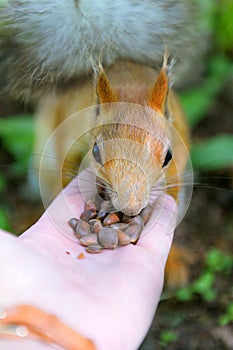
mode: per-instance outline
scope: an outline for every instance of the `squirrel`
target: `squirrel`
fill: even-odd
[[[140,69],[140,83],[134,80],[133,85],[120,82],[117,88],[113,89],[104,71],[101,67],[97,78],[96,87],[99,106],[97,115],[98,125],[92,138],[93,145],[91,158],[93,166],[97,168],[99,176],[111,189],[109,196],[114,207],[128,216],[138,215],[148,204],[154,188],[153,200],[156,200],[156,190],[160,196],[160,186],[167,186],[166,192],[170,194],[178,201],[179,191],[179,177],[185,170],[187,159],[188,137],[188,129],[181,109],[173,92],[169,87],[169,77],[168,52],[165,50],[163,65],[156,78],[154,72],[147,68]],[[176,132],[182,133],[182,143],[181,145]],[[167,125],[169,120],[173,122],[173,128]],[[163,176],[167,178],[166,183],[162,185]],[[115,104],[120,101],[120,105]]]
[[[23,0],[20,2],[10,1],[3,5],[0,18],[3,23],[0,34],[4,55],[1,59],[7,87],[15,96],[27,98],[34,97],[38,100],[35,153],[40,155],[49,136],[59,124],[72,114],[88,107],[98,104],[96,118],[100,126],[90,140],[92,168],[97,169],[103,181],[109,185],[109,193],[118,193],[111,198],[113,206],[130,216],[137,215],[151,200],[151,190],[159,181],[161,174],[165,176],[169,185],[164,189],[179,202],[180,177],[184,173],[188,155],[189,140],[188,129],[182,109],[175,94],[171,88],[171,65],[168,61],[168,53],[184,66],[183,57],[189,60],[192,55],[192,42],[195,37],[192,30],[192,4],[186,1],[162,0],[137,1],[133,0],[119,1],[104,0],[44,1]],[[68,133],[54,141],[55,158],[63,160],[66,156],[65,144]],[[180,277],[173,276],[172,263],[168,260],[168,273],[172,285],[176,284],[176,277],[179,283],[185,282],[187,278],[185,268],[178,264],[181,270]],[[174,128],[182,137],[185,147],[177,146],[176,132],[168,131],[169,122],[173,124]],[[42,178],[42,182],[49,192],[54,175],[46,173]],[[80,155],[72,149],[69,160],[80,161]],[[122,110],[114,111],[114,105],[119,102],[126,106]],[[50,158],[46,160],[48,168],[52,170],[56,167]],[[107,142],[110,137],[113,141],[108,149]],[[36,159],[33,165],[37,167],[41,159]],[[101,67],[93,69],[101,59]],[[124,125],[134,123],[131,127]]]
[[[64,0],[57,2],[53,0],[43,0],[39,2],[32,0],[12,1],[14,0],[0,3],[0,37],[1,51],[0,56],[2,76],[8,86],[11,93],[19,97],[44,94],[55,87],[66,89],[68,85],[82,78],[86,79],[92,75],[93,61],[98,62],[100,55],[104,68],[108,67],[117,62],[126,60],[155,68],[162,62],[165,42],[172,57],[181,62],[183,72],[187,63],[194,55],[193,44],[198,45],[199,40],[194,29],[196,13],[195,6],[192,0],[150,0],[142,1],[128,0],[124,1],[98,0]]]

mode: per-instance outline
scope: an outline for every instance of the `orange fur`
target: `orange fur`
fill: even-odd
[[[99,103],[102,104],[106,103],[117,102],[117,96],[115,92],[111,89],[108,79],[102,68],[98,76],[97,84],[97,92],[99,99]]]
[[[157,161],[159,166],[153,162],[148,162],[144,164],[142,158],[138,161],[145,165],[145,172],[144,176],[148,177],[148,186],[153,186],[159,178],[163,161],[163,157],[166,151],[166,144],[162,144],[160,140],[156,137],[158,133],[161,138],[161,132],[166,133],[161,129],[166,128],[166,123],[161,122],[159,127],[158,121],[160,117],[167,121],[167,113],[172,115],[179,132],[179,126],[185,124],[184,117],[180,107],[172,92],[169,93],[168,66],[167,67],[168,54],[165,52],[163,65],[155,81],[153,88],[148,88],[145,83],[140,86],[129,84],[117,84],[113,89],[106,75],[101,68],[97,81],[97,92],[100,103],[123,102],[128,102],[131,104],[123,107],[121,112],[115,111],[115,106],[109,106],[107,112],[102,108],[100,118],[103,124],[98,132],[103,140],[119,138],[132,140],[144,146],[148,144],[152,155]],[[120,168],[115,162],[108,162],[108,166],[104,164],[101,171],[102,176],[114,189],[118,188],[117,182],[126,183],[125,187],[122,191],[126,196],[130,183],[125,182],[124,177],[127,175],[131,182],[136,184],[139,180],[135,165],[129,172],[123,160]],[[178,201],[180,186],[180,176],[183,172],[185,167],[187,155],[183,152],[182,147],[178,147],[178,151],[174,152],[172,161],[163,171],[167,178],[168,184],[170,179],[177,179],[177,185],[166,191]],[[116,148],[130,149],[129,153],[127,150],[121,154],[122,158],[129,156],[135,152],[129,143],[125,148],[123,144],[113,146]],[[132,107],[131,103],[149,107],[155,111],[155,115],[147,110],[143,113],[142,111],[138,112],[136,108]],[[104,152],[109,158],[114,157],[114,150],[109,150],[107,146]],[[171,145],[178,143],[177,135],[172,132],[171,139]],[[138,128],[132,125],[138,118],[142,123],[142,128]],[[117,132],[114,126],[105,125],[104,123],[109,122],[114,123],[116,119],[118,123]],[[183,127],[182,131],[184,134],[185,142],[188,143],[187,128]],[[138,149],[138,156],[143,157],[147,155]],[[119,201],[124,202],[124,198],[118,192]],[[135,195],[140,202],[140,193],[135,193]],[[117,173],[122,174],[121,178],[116,176]],[[153,174],[154,178],[150,180],[150,174]],[[130,215],[136,215],[132,209]],[[127,124],[122,127],[122,123],[128,123]],[[146,202],[141,199],[141,204]],[[132,196],[128,193],[128,197]],[[117,101],[116,96],[119,96]],[[145,127],[146,131],[142,129]]]
[[[149,106],[159,113],[159,114],[163,115],[165,111],[166,104],[169,87],[169,82],[167,73],[168,69],[168,52],[169,51],[165,50],[164,57],[163,66],[159,73],[158,77],[154,86],[149,96],[148,101]]]
[[[160,114],[163,115],[165,111],[165,107],[167,98],[168,90],[168,80],[166,72],[162,69],[159,75],[155,85],[150,95],[148,102],[149,106]]]
[[[113,124],[111,128],[105,126],[97,128],[96,132],[101,132],[104,139],[114,138],[110,151],[109,158],[113,155],[122,156],[122,152],[129,152],[126,156],[131,157],[127,142],[134,141],[138,143],[134,150],[134,158],[138,157],[140,153],[138,150],[149,145],[150,151],[153,156],[148,162],[148,159],[140,160],[142,165],[146,169],[143,175],[140,166],[136,172],[128,166],[127,161],[105,161],[105,173],[100,176],[107,176],[106,180],[116,179],[119,184],[123,181],[122,172],[125,168],[129,169],[128,174],[130,185],[137,184],[140,191],[145,191],[145,196],[139,204],[143,206],[147,200],[148,195],[144,188],[156,182],[157,172],[161,171],[162,157],[164,157],[164,145],[149,132],[160,127],[162,136],[168,130],[164,130],[163,122],[166,118],[165,111],[171,117],[174,126],[182,137],[188,149],[188,130],[182,109],[174,92],[169,90],[169,85],[165,62],[158,75],[153,69],[130,62],[124,62],[111,66],[105,71],[101,70],[96,82],[96,90],[100,104],[119,101],[128,102],[122,110],[125,120],[130,123],[135,119],[139,121],[143,120],[146,132],[135,126],[126,126],[120,124],[117,135]],[[55,96],[56,104],[51,103],[51,99],[46,98],[39,113],[44,116],[43,120],[47,120],[49,115],[51,122],[51,130],[55,129],[61,121],[66,119],[70,114],[89,106],[95,105],[96,101],[90,81],[86,80],[78,86],[76,92],[72,86],[71,95],[67,92]],[[164,171],[168,182],[184,172],[187,158],[187,154],[179,144],[173,151],[173,159]],[[68,136],[68,133],[56,142],[55,157],[60,158],[65,157],[63,144]],[[173,246],[171,255],[168,261],[169,270],[167,276],[170,270],[173,276],[172,266],[180,266],[176,261],[180,254],[176,254],[176,246]],[[49,195],[52,188],[52,181],[48,183],[48,173],[41,175],[41,183],[47,187]],[[166,191],[178,201],[179,187],[179,176],[177,185]],[[103,107],[101,117],[110,122],[114,116],[110,112],[109,107],[106,111]],[[187,276],[182,271],[182,276],[176,275],[176,283],[182,283]],[[147,106],[151,107],[157,116],[156,121],[147,109]],[[146,113],[133,109],[134,104],[140,105]],[[119,135],[126,139],[125,144],[120,140],[114,139]],[[48,125],[42,122],[41,127],[37,129],[38,133]],[[131,197],[131,206],[136,206],[135,197]],[[178,143],[176,134],[172,135],[174,144]],[[43,143],[37,143],[37,154],[39,148],[43,149]],[[73,160],[79,156],[74,150],[72,154]],[[159,127],[157,122],[162,121]],[[183,267],[185,270],[185,265],[182,260]],[[54,172],[51,176],[54,180]],[[77,128],[81,127],[77,123]],[[136,112],[131,114],[132,110]]]
[[[188,150],[188,130],[183,112],[174,93],[169,90],[169,83],[167,73],[167,54],[165,54],[164,63],[160,72],[152,89],[148,93],[148,88],[145,84],[141,89],[130,85],[125,88],[123,84],[117,87],[120,98],[119,102],[124,101],[134,103],[141,105],[148,105],[163,118],[172,117],[174,126],[181,135]],[[123,204],[129,190],[127,204],[128,214],[137,214],[148,199],[148,195],[146,190],[148,183],[144,181],[149,178],[148,163],[144,174],[134,166],[133,172],[125,159],[121,159],[121,161],[110,160],[102,167],[102,176],[111,184],[115,182],[113,186]],[[187,264],[194,262],[184,258],[190,253],[185,250],[173,245],[166,266],[166,275],[168,283],[170,287],[186,283],[188,276]],[[164,145],[152,135],[134,126],[123,127],[119,124],[118,129],[118,133],[114,134],[114,131],[104,130],[109,127],[103,126],[102,135],[105,138],[107,133],[114,138],[121,135],[123,139],[127,138],[137,142],[145,146],[145,139],[149,142],[153,155],[161,166],[161,157],[163,153]],[[187,158],[187,152],[179,145],[176,133],[173,136],[173,142],[176,146],[172,159],[168,167],[164,170],[168,184],[171,179],[175,179],[176,185],[167,189],[167,193],[174,197],[175,201],[179,201],[180,184],[183,173],[185,169]],[[105,80],[109,83],[98,85],[97,93],[101,96],[100,101],[108,102],[112,102],[112,95],[116,96],[105,74]],[[126,168],[128,180],[126,187],[122,186],[124,178],[118,175],[123,173]],[[133,195],[134,187],[145,194],[145,197],[141,196]],[[130,119],[127,115],[127,107],[124,111],[126,121],[130,123]],[[140,116],[146,122],[150,119],[149,115]],[[151,168],[158,166],[152,161]],[[119,150],[121,145],[112,145]],[[105,118],[110,121],[109,115],[104,115]],[[154,129],[159,126],[151,124]],[[126,147],[121,143],[122,149]],[[119,187],[115,184],[122,184]],[[154,182],[157,175],[155,173]],[[107,87],[107,91],[103,90]],[[134,213],[133,209],[137,210]],[[107,97],[103,99],[102,96]]]

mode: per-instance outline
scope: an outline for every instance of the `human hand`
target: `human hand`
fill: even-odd
[[[88,254],[72,235],[72,231],[66,222],[73,216],[78,217],[83,210],[83,200],[77,193],[77,183],[75,179],[55,200],[36,224],[18,238],[4,232],[0,233],[0,306],[7,309],[19,305],[32,305],[53,315],[73,329],[93,341],[97,349],[103,350],[134,349],[138,348],[146,334],[152,321],[159,300],[163,285],[164,269],[168,253],[172,242],[174,225],[170,222],[176,220],[176,205],[173,199],[168,196],[159,198],[151,218],[136,245],[130,245],[118,248],[112,251],[106,250],[99,254]],[[32,350],[48,350],[53,349],[53,345],[39,342],[25,338],[19,342],[14,340],[0,340],[0,348],[6,350]],[[85,257],[77,259],[82,251]]]

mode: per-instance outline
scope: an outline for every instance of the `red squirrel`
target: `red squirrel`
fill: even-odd
[[[121,134],[123,138],[137,142],[139,149],[141,144],[148,154],[139,152],[138,149],[128,149],[134,159],[137,155],[137,166],[132,170],[132,163],[121,160],[104,162],[108,148],[101,149],[101,143],[109,137],[106,125],[100,127],[88,144],[93,149],[92,166],[103,162],[103,166],[100,172],[103,179],[113,187],[118,199],[112,198],[113,206],[129,215],[136,215],[150,202],[150,189],[155,186],[162,171],[171,185],[165,190],[179,202],[179,181],[177,174],[182,177],[188,156],[187,150],[184,145],[188,148],[188,130],[182,110],[175,94],[170,88],[168,53],[182,63],[177,65],[183,68],[185,64],[184,56],[188,62],[192,54],[192,42],[195,36],[192,30],[192,4],[186,1],[160,0],[135,1],[129,0],[124,2],[105,0],[98,1],[82,0],[66,2],[44,1],[39,2],[32,1],[11,1],[3,5],[0,18],[3,24],[1,29],[2,45],[10,50],[10,55],[3,61],[2,68],[10,67],[5,74],[5,79],[11,92],[19,97],[29,98],[33,96],[38,100],[35,154],[41,154],[48,138],[61,122],[74,113],[96,104],[100,106],[97,118],[105,123],[115,117],[105,103],[123,102],[130,105],[130,110],[124,109],[120,124],[124,121],[131,122],[132,114],[142,122],[147,130],[151,129],[152,134],[159,130],[159,138],[138,130],[121,127],[116,134],[111,129],[110,136],[114,139]],[[46,159],[48,171],[41,174],[41,184],[52,199],[58,190],[54,185],[54,170],[63,171],[60,161],[67,157],[65,145],[69,136],[69,129],[54,142],[51,150],[55,154],[52,161],[50,156]],[[172,262],[169,258],[168,265],[171,284],[178,282],[185,282],[187,272],[182,272],[182,264],[178,265],[178,274],[172,273]],[[181,148],[176,147],[176,134],[167,130],[168,120],[183,138],[184,144]],[[71,149],[68,161],[79,162],[81,157],[77,150]],[[98,69],[97,77],[93,80],[93,69],[100,60],[104,68]],[[114,141],[114,147],[126,150],[128,145]],[[137,115],[135,104],[144,108],[145,115]],[[39,168],[40,156],[31,167]],[[123,177],[129,179],[123,185]],[[36,183],[34,176],[30,183]],[[80,127],[78,120],[76,128]]]

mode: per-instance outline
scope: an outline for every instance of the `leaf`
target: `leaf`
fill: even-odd
[[[198,89],[194,90],[190,90],[184,93],[180,96],[180,99],[186,114],[189,123],[193,128],[200,121],[202,120],[204,116],[207,111],[212,100],[212,96],[209,96],[210,94],[206,92],[206,88],[205,87],[201,87]]]
[[[180,301],[184,302],[188,302],[188,301],[192,300],[193,296],[193,292],[191,287],[183,287],[179,289],[176,292],[176,298]]]
[[[0,207],[0,227],[5,230],[10,230],[10,227],[6,212],[4,209],[5,208]]]
[[[226,275],[230,274],[233,269],[233,256],[217,249],[216,248],[212,248],[207,254],[205,259],[205,263],[209,270],[213,272],[221,272]]]
[[[214,102],[217,95],[220,91],[226,79],[229,75],[233,74],[233,67],[232,63],[228,61],[224,55],[219,55],[213,57],[210,61],[208,66],[208,75],[204,82],[197,88],[189,90],[180,94],[180,99],[190,125],[193,127],[197,125],[204,117],[213,102]]]
[[[164,331],[160,336],[160,344],[162,347],[166,347],[171,343],[176,341],[178,337],[174,332],[170,331]]]
[[[8,118],[0,119],[0,138],[2,139],[2,143],[9,153],[13,155],[16,161],[16,165],[20,168],[25,169],[28,165],[29,156],[32,150],[34,142],[34,122],[31,116],[24,115],[22,116],[13,116]]]
[[[233,165],[233,136],[229,134],[230,135],[226,134],[222,135],[218,135],[203,141],[192,144],[191,153],[192,164],[195,169],[204,170],[212,170],[221,168],[231,166]]]
[[[219,322],[220,326],[226,326],[228,324],[233,322],[233,303],[230,303],[226,308],[225,313],[219,318]]]
[[[221,1],[218,7],[218,17],[216,23],[216,40],[218,44],[219,47],[223,50],[225,50],[232,49],[233,35],[233,20],[232,22],[233,14],[233,4],[232,0],[221,0]]]
[[[194,292],[198,294],[202,295],[203,299],[207,301],[211,301],[215,299],[216,298],[216,294],[214,290],[213,289],[212,290],[215,279],[215,275],[211,272],[206,271],[201,275],[200,275],[198,279],[194,282],[192,287]]]

